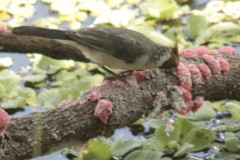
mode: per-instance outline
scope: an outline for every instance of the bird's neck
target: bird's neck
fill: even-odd
[[[164,64],[163,64],[161,68],[165,68],[166,69],[170,68],[174,68],[178,66],[179,62],[179,55],[178,50],[176,45],[174,48],[173,46],[171,53],[172,51],[171,56]]]

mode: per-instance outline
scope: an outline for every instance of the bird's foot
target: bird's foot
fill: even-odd
[[[117,79],[121,81],[126,82],[123,78],[124,77],[122,77],[118,74],[117,74],[111,70],[104,66],[101,66],[101,68]]]

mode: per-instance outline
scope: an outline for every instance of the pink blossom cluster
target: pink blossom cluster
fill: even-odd
[[[8,125],[10,122],[10,118],[8,114],[4,109],[0,109],[0,137],[3,137],[6,129]]]
[[[0,32],[4,32],[8,30],[7,26],[4,24],[0,24]]]
[[[190,90],[192,87],[191,73],[190,72],[187,68],[183,63],[179,63],[178,68],[177,74],[178,78],[180,85],[179,83],[180,87],[181,87],[187,90]]]
[[[97,91],[95,91],[91,92],[91,93],[87,95],[87,98],[88,100],[93,102],[99,100],[101,98],[101,94]]]
[[[189,71],[191,75],[192,81],[197,84],[203,83],[202,82],[202,78],[203,78],[202,74],[200,70],[200,67],[195,66],[197,65],[191,64],[190,65],[186,65],[186,67]]]
[[[212,74],[218,74],[222,72],[228,72],[230,71],[230,67],[229,63],[225,58],[219,57],[216,58],[212,55],[221,53],[225,54],[232,55],[236,52],[234,48],[227,46],[220,47],[218,50],[212,51],[207,48],[209,47],[204,46],[200,46],[195,48],[183,50],[180,54],[180,56],[187,58],[193,58],[199,56],[201,57],[204,63],[202,63],[197,66],[193,64],[186,65],[186,67],[183,63],[179,63],[178,68],[177,75],[179,82],[179,88],[182,92],[183,98],[186,106],[177,109],[177,112],[181,114],[185,114],[189,111],[191,111],[195,112],[202,104],[205,98],[201,97],[196,97],[193,101],[190,91],[192,87],[193,83],[198,84],[202,83],[203,78],[207,79],[211,78]]]
[[[225,54],[232,55],[236,52],[234,48],[229,46],[223,46],[216,50],[210,50],[208,47],[204,46],[198,46],[200,47],[190,48],[191,49],[186,49],[180,52],[179,55],[186,58],[193,58],[201,55],[208,54],[218,54],[220,53]]]
[[[57,106],[57,108],[58,108],[64,107],[68,105],[73,101],[69,100],[64,100],[60,102]]]
[[[133,74],[138,81],[142,81],[142,80],[146,79],[147,76],[146,75],[145,71],[134,71]]]
[[[112,105],[113,106],[111,102],[107,100],[102,99],[101,101],[100,98],[101,100],[101,95],[99,91],[95,90],[94,90],[89,94],[87,96],[87,100],[93,102],[99,101],[98,102],[95,108],[94,115],[96,117],[100,119],[100,121],[101,121],[105,124],[107,124],[108,118],[112,113],[112,107],[113,109]]]
[[[95,109],[94,116],[98,117],[104,124],[107,124],[108,118],[112,113],[113,106],[111,102],[107,100],[102,100],[104,99],[100,100],[99,101]]]
[[[203,103],[204,99],[203,97],[196,97],[193,101],[192,96],[192,94],[187,90],[181,87],[178,88],[182,91],[183,98],[185,103],[185,106],[180,108],[177,108],[176,111],[180,114],[185,114],[190,111],[195,112],[200,108]]]

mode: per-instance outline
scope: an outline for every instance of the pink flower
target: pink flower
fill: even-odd
[[[0,136],[4,136],[4,133],[7,127],[10,122],[10,118],[8,114],[4,109],[0,109]]]
[[[97,105],[95,109],[94,116],[98,117],[104,124],[107,124],[108,118],[112,113],[112,103],[110,101],[104,100],[100,100]]]

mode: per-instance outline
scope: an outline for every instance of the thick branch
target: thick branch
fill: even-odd
[[[71,59],[77,61],[89,62],[88,61],[82,54],[81,51],[76,48],[69,45],[63,44],[57,41],[51,39],[35,37],[27,36],[15,35],[9,32],[0,32],[0,52],[10,52],[27,53],[31,53],[35,52],[36,53],[40,53],[46,56],[57,59]]]
[[[41,113],[34,113],[24,117],[12,119],[11,123],[8,127],[4,138],[0,146],[1,148],[1,159],[3,160],[24,159],[39,156],[60,148],[101,135],[106,135],[110,133],[115,129],[120,127],[125,126],[150,113],[155,109],[153,104],[156,94],[160,91],[165,91],[171,93],[171,89],[174,85],[178,85],[178,81],[173,71],[166,71],[159,69],[153,69],[147,73],[147,80],[139,81],[136,82],[132,74],[127,76],[129,84],[124,84],[119,81],[113,80],[107,80],[102,86],[94,88],[85,94],[79,99],[62,108],[47,112]],[[222,74],[215,74],[209,79],[198,85],[194,85],[191,91],[194,97],[197,96],[203,96],[209,100],[231,99],[235,99],[239,100],[240,86],[240,59],[233,56],[225,56],[230,63],[231,67],[230,72]],[[107,124],[103,124],[99,119],[94,116],[94,112],[97,102],[92,102],[87,99],[87,95],[93,91],[98,91],[103,99],[110,101],[113,105],[113,113],[110,117]],[[185,63],[197,63],[201,62],[201,58],[197,58],[188,60],[184,59],[181,61]],[[170,109],[172,104],[174,101],[168,97],[170,103],[161,106],[161,110]]]

